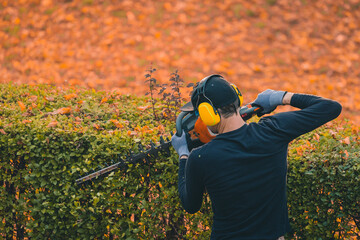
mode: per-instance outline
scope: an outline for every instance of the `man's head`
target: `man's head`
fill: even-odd
[[[226,118],[227,118],[237,113],[237,109],[242,103],[242,96],[240,92],[235,85],[231,84],[224,79],[221,75],[210,75],[199,82],[195,88],[192,94],[191,98],[191,102],[194,108],[199,114],[202,120],[206,125],[211,126],[216,125],[220,120],[220,116]]]

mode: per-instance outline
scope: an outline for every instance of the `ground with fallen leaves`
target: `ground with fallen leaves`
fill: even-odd
[[[320,1],[300,0],[226,0],[222,1],[200,0],[175,1],[171,0],[148,1],[112,0],[0,0],[0,83],[10,82],[35,84],[40,83],[47,83],[66,87],[76,85],[90,88],[111,90],[116,88],[118,92],[143,95],[148,91],[144,75],[151,64],[157,68],[155,76],[162,84],[168,81],[171,73],[177,69],[186,83],[195,82],[207,75],[214,73],[222,74],[242,90],[246,102],[252,101],[258,93],[268,88],[316,94],[337,100],[344,106],[343,116],[360,124],[360,0],[324,0]]]

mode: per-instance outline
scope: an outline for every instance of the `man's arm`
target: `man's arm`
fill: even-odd
[[[194,213],[200,210],[202,203],[204,191],[204,186],[201,177],[201,169],[197,166],[196,161],[192,153],[188,159],[184,157],[180,158],[179,170],[178,179],[178,190],[182,204],[185,210],[190,213]]]
[[[270,124],[276,129],[278,133],[285,136],[290,141],[295,138],[301,135],[311,131],[332,120],[336,118],[341,113],[342,107],[338,102],[328,99],[312,95],[288,93],[284,95],[282,100],[282,104],[290,105],[297,108],[302,109],[298,111],[294,111],[279,113],[267,118],[263,118],[264,122],[267,122],[267,120],[271,120]]]
[[[183,131],[180,137],[174,134],[172,138],[172,144],[174,148],[177,152],[180,158],[179,161],[178,186],[178,190],[182,204],[185,210],[190,213],[196,213],[200,208],[202,203],[202,199],[205,187],[204,187],[202,179],[202,169],[198,163],[198,159],[196,154],[190,154],[187,146],[186,137]]]

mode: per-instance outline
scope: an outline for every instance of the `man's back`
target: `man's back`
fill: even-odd
[[[252,123],[234,131],[222,134],[203,147],[193,151],[191,160],[202,170],[200,174],[212,201],[214,216],[213,236],[222,238],[240,236],[244,239],[254,237],[254,233],[258,233],[257,239],[273,239],[289,230],[287,215],[286,198],[286,169],[287,141],[283,141],[273,130],[265,125]]]

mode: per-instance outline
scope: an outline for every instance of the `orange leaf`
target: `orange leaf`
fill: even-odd
[[[262,71],[260,67],[256,65],[256,66],[253,67],[253,71],[258,73]]]
[[[138,107],[137,108],[137,109],[143,111],[151,107],[149,106],[140,106]]]
[[[153,131],[154,130],[150,129],[149,128],[147,125],[141,128],[141,132],[144,134],[149,134],[153,132]]]
[[[25,111],[26,109],[26,107],[24,103],[20,101],[18,101],[18,105],[20,106],[21,110],[21,111]]]
[[[56,127],[58,123],[57,121],[54,121],[50,123],[46,126],[50,128],[51,127]]]
[[[161,32],[156,32],[155,34],[155,38],[159,39],[161,36]]]
[[[66,95],[63,97],[67,100],[68,100],[78,97],[77,94],[73,93],[71,94]]]
[[[119,121],[114,119],[110,119],[110,123],[111,122],[118,128],[122,128],[125,126],[119,122]]]
[[[315,138],[318,142],[320,139],[320,138],[319,134],[315,133],[314,136],[314,140]]]
[[[105,97],[101,100],[100,104],[104,103],[108,101],[108,99],[109,98]]]
[[[164,7],[167,11],[172,10],[173,6],[172,8],[172,4],[171,4],[167,2],[168,3],[164,3]]]
[[[75,20],[75,18],[73,14],[68,14],[65,16],[65,20],[69,21],[70,22],[76,21]]]
[[[331,130],[329,130],[329,133],[333,136],[331,137],[335,137],[337,134],[335,131]]]
[[[150,129],[149,128],[147,125],[146,125],[142,127],[141,130],[143,132]]]
[[[14,24],[19,25],[21,21],[19,20],[21,19],[17,18],[14,20]]]
[[[71,111],[71,107],[65,107],[58,109],[51,113],[54,114],[69,114]]]
[[[33,122],[30,120],[23,120],[22,123],[24,124]]]
[[[346,139],[341,140],[341,142],[346,144],[349,145],[350,143],[350,138],[348,137],[344,138]]]
[[[6,134],[6,132],[2,129],[0,129],[0,133],[4,134],[5,136]]]
[[[61,69],[65,69],[69,68],[69,65],[66,63],[61,63],[60,66]]]
[[[130,131],[130,129],[127,133],[128,136],[134,136],[138,134],[138,133],[134,131]]]
[[[300,147],[296,147],[297,154],[301,156],[303,155],[303,149]]]
[[[165,132],[165,128],[162,124],[157,127],[156,126],[156,130],[157,128],[160,133],[164,133]]]
[[[35,95],[33,95],[29,97],[29,99],[32,103],[33,102],[37,101],[38,97]]]
[[[97,68],[101,68],[103,65],[103,61],[99,60],[98,59],[95,63],[95,65]]]
[[[136,18],[135,14],[130,11],[129,10],[126,14],[129,21],[133,21],[137,19]]]
[[[44,99],[51,102],[55,100],[54,97],[49,97],[45,96]]]

